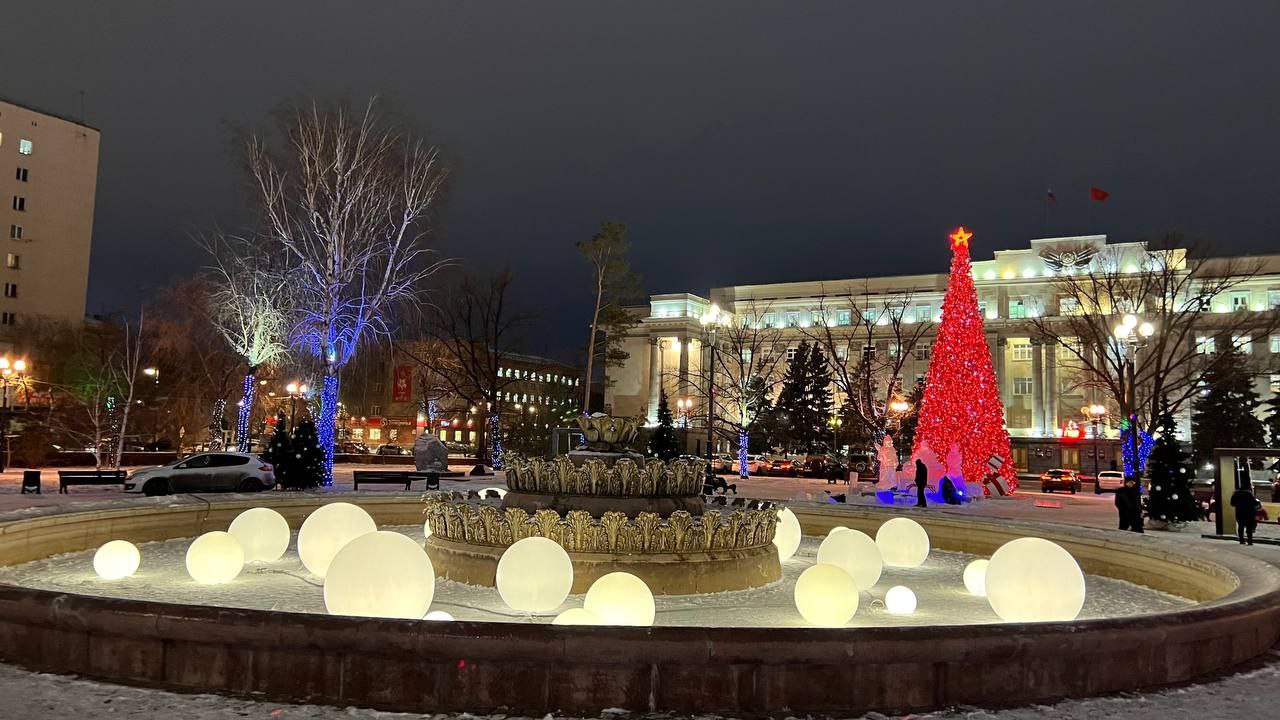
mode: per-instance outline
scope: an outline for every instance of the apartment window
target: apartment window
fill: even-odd
[[[1033,381],[1031,377],[1015,377],[1013,380],[1013,395],[1018,396],[1026,396],[1032,394]]]
[[[1280,353],[1280,335],[1271,335],[1269,339],[1269,348],[1271,353],[1275,354]]]
[[[7,253],[6,266],[10,269],[20,269],[20,255],[13,253]],[[1273,344],[1279,338],[1273,337]]]
[[[1232,344],[1234,348],[1245,354],[1251,354],[1252,350],[1252,338],[1248,335],[1232,335]]]
[[[849,326],[851,323],[851,311],[848,309],[843,309],[841,310],[837,310],[836,315],[837,325],[842,326]]]
[[[914,309],[914,317],[916,322],[924,323],[925,322],[931,322],[932,318],[932,305],[917,305]]]
[[[1213,337],[1199,336],[1196,339],[1196,352],[1202,354],[1213,354],[1215,351],[1215,340]]]
[[[1021,299],[1010,299],[1009,304],[1009,318],[1014,319],[1025,319],[1027,316],[1027,310],[1023,300]]]
[[[888,343],[887,352],[889,357],[896,358],[901,354],[901,344],[896,341],[891,341]]]
[[[785,313],[785,327],[798,327],[800,323],[800,313],[796,311]]]
[[[17,283],[4,283],[4,297],[9,298],[17,298]]]
[[[795,348],[786,348],[786,358],[788,362],[794,359],[797,349]]]
[[[1012,359],[1015,361],[1030,361],[1032,354],[1031,343],[1017,343],[1012,345]]]
[[[14,313],[10,312],[0,313],[0,325],[12,325],[16,324],[16,317]]]
[[[1267,294],[1268,301],[1267,299],[1268,308],[1272,310],[1280,309],[1280,290],[1269,290]]]
[[[931,344],[922,342],[915,345],[914,352],[915,359],[921,361],[930,359],[931,353]]]
[[[25,211],[25,197],[16,195],[13,197],[12,206],[13,210],[18,211]]]
[[[16,170],[16,180],[23,182],[28,182],[28,174],[29,172],[27,168],[19,167]]]
[[[849,350],[849,345],[841,345],[836,348],[836,355],[839,360],[843,362],[848,360]]]
[[[23,235],[23,227],[16,225],[11,225],[10,230],[10,239],[22,239]]]
[[[19,153],[23,155],[31,155],[33,151],[33,144],[31,140],[25,139],[20,139],[18,149]]]
[[[763,317],[762,323],[765,328],[771,328],[776,327],[777,319],[775,314],[771,313],[766,313]]]
[[[1078,314],[1079,308],[1078,298],[1061,298],[1059,301],[1059,314],[1065,316]]]
[[[1231,311],[1241,311],[1248,310],[1251,294],[1246,291],[1241,292],[1233,292],[1231,296]]]

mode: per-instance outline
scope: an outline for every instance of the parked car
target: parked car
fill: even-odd
[[[443,441],[450,456],[461,456],[474,457],[477,453],[473,445],[456,441]]]
[[[733,455],[721,453],[713,456],[712,463],[712,468],[714,472],[721,473],[728,473],[733,464],[735,456]]]
[[[760,474],[767,462],[762,455],[748,455],[747,460],[747,469],[749,474]],[[739,461],[735,457],[730,466],[730,471],[734,473],[740,473],[741,469]]]
[[[798,469],[795,463],[790,459],[783,457],[773,458],[762,470],[761,474],[773,476],[788,476],[795,477],[798,473]]]
[[[1098,492],[1114,492],[1122,487],[1124,483],[1124,472],[1108,470],[1098,472],[1097,484]]]
[[[208,452],[194,455],[160,466],[141,469],[132,473],[125,482],[124,491],[128,493],[140,493],[153,496],[184,492],[255,492],[272,489],[276,483],[272,466],[254,454],[233,452]]]
[[[412,454],[410,450],[399,445],[390,443],[381,445],[376,449],[376,454],[380,456],[409,456]]]
[[[347,440],[337,444],[337,453],[342,454],[370,454],[369,447],[362,442]]]
[[[805,476],[815,478],[826,478],[834,471],[842,474],[846,471],[843,459],[836,456],[823,454],[811,454],[806,457],[800,466],[801,471]]]
[[[1066,490],[1073,494],[1078,493],[1081,489],[1081,482],[1074,470],[1067,469],[1050,469],[1041,474],[1040,479],[1042,492],[1049,493],[1058,490]]]

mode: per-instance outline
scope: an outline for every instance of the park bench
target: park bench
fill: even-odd
[[[127,472],[123,470],[79,470],[63,471],[58,471],[59,479],[59,494],[68,494],[68,486],[77,485],[113,485],[118,484],[123,485],[127,477]]]
[[[411,482],[417,480],[426,480],[426,490],[438,490],[440,477],[462,477],[463,473],[459,471],[435,472],[415,471],[357,470],[353,472],[353,489],[359,491],[361,484],[371,485],[380,484],[403,485],[405,491],[411,490]]]

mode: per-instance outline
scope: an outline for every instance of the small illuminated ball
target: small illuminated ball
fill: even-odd
[[[504,552],[498,563],[496,573],[496,587],[503,601],[514,610],[531,613],[548,612],[557,608],[564,602],[572,588],[573,580],[573,565],[567,553],[557,542],[544,537],[529,537],[517,541]]]
[[[584,602],[584,608],[598,618],[598,624],[607,625],[652,626],[656,613],[656,606],[652,593],[643,580],[629,573],[623,572],[613,572],[605,575],[596,580],[587,591]]]
[[[915,612],[917,605],[917,599],[915,593],[910,589],[904,586],[893,586],[887,592],[885,598],[886,609],[892,615],[910,615]]]
[[[324,505],[307,517],[300,529],[298,537],[298,552],[303,565],[314,575],[324,578],[331,562],[335,556],[345,545],[358,537],[377,530],[376,525],[367,512],[355,505],[343,502]]]
[[[858,590],[853,578],[841,568],[835,565],[819,563],[806,569],[799,577],[794,588],[794,602],[801,616],[812,625],[822,627],[844,627],[856,612],[858,605]]]
[[[424,620],[431,621],[454,621],[454,617],[448,612],[438,610],[429,612],[425,615]]]
[[[93,560],[93,566],[96,573],[100,578],[107,580],[116,580],[131,576],[135,573],[140,564],[140,552],[134,544],[123,540],[112,540],[102,545],[95,553]]]
[[[410,538],[397,532],[377,531],[356,537],[339,550],[329,566],[324,582],[324,602],[329,613],[335,615],[387,618],[420,619],[429,611],[434,594],[435,578],[433,565],[423,549]]]
[[[913,568],[918,567],[926,561],[930,550],[930,543],[927,533],[919,523],[908,518],[898,517],[885,522],[877,531],[875,543],[879,547],[884,564],[892,567]]]
[[[286,520],[280,513],[268,508],[253,508],[238,515],[229,526],[228,532],[239,541],[244,551],[246,562],[270,562],[280,559],[287,549],[290,541],[290,529]]]
[[[590,611],[584,608],[571,608],[560,613],[552,622],[553,625],[575,625],[579,626],[596,625],[602,624],[601,619]]]
[[[989,603],[998,616],[1006,622],[1038,622],[1069,621],[1076,618],[1083,606],[1086,593],[1085,578],[1075,559],[1058,544],[1039,538],[1021,538],[1002,545],[992,556],[986,571],[985,587]]]
[[[783,508],[778,512],[773,541],[778,551],[780,561],[785,561],[794,556],[800,544],[802,535],[801,529],[797,516],[788,508]]]
[[[227,532],[213,531],[201,535],[189,546],[185,559],[186,568],[192,579],[203,584],[220,584],[229,582],[239,575],[243,568],[245,560],[245,553],[238,540]]]
[[[990,561],[986,559],[979,559],[971,562],[966,566],[963,572],[963,581],[966,588],[970,594],[980,597],[984,597],[987,595],[986,588],[986,578],[988,566]]]
[[[822,541],[817,554],[817,563],[836,565],[848,573],[855,583],[859,591],[865,591],[874,586],[881,576],[884,565],[879,548],[874,540],[864,533],[846,528],[837,528],[843,532],[834,531]]]

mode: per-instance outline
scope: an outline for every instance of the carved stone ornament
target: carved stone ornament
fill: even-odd
[[[682,460],[667,463],[654,459],[647,462],[638,462],[626,457],[619,459],[610,467],[600,460],[587,460],[579,468],[567,456],[559,456],[552,460],[532,459],[508,453],[504,458],[508,488],[514,491],[591,496],[646,497],[696,496],[701,492],[703,483],[701,466]]]
[[[643,421],[638,418],[618,418],[598,413],[588,416],[577,416],[576,421],[583,434],[586,449],[599,452],[618,452],[627,450],[635,439]]]

